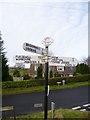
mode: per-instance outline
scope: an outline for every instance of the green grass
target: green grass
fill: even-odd
[[[59,110],[55,110],[54,114],[54,118],[69,118],[67,119],[72,118],[88,118],[89,115],[90,117],[90,113],[86,112],[76,111],[78,110],[73,111],[75,110],[60,109]],[[45,113],[41,112],[39,113],[35,113],[30,115],[29,113],[29,115],[25,115],[17,117],[18,118],[43,118],[44,114]],[[53,112],[49,111],[48,116],[48,118],[51,118],[52,117],[52,113]]]
[[[90,113],[88,112],[82,112],[77,110],[63,109],[57,109],[59,110],[55,110],[54,114],[54,118],[57,118],[54,120],[58,119],[56,120],[62,120],[66,119],[69,120],[73,118],[73,120],[76,120],[77,118],[81,120],[90,120]],[[29,119],[27,120],[37,119],[35,120],[39,119],[38,120],[42,119],[43,120],[44,116],[44,112],[37,112],[39,113],[35,113],[26,115],[16,116],[16,120],[19,120],[17,119],[22,120]],[[48,113],[48,118],[52,118],[52,113],[50,110]],[[9,120],[13,120],[13,118],[10,119],[9,117]]]
[[[44,89],[44,86],[39,86],[37,87],[22,88],[14,88],[2,89],[2,95],[8,95],[19,94],[28,93],[35,92],[44,91],[45,87]],[[67,88],[71,88],[75,87],[84,86],[90,84],[90,83],[86,82],[79,82],[75,83],[71,83],[64,85],[56,85],[50,86],[50,90],[63,89]]]

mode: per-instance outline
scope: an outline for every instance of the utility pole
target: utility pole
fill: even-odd
[[[46,37],[42,42],[45,46],[45,52],[46,50],[45,57],[45,95],[44,108],[44,120],[47,120],[48,112],[48,66],[49,68],[48,61],[48,49],[51,44],[52,44],[53,41],[54,40],[49,37]]]

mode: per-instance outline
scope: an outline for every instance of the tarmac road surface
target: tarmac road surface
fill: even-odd
[[[48,109],[51,109],[51,102],[54,102],[55,104],[55,109],[64,108],[70,109],[74,108],[76,109],[81,106],[89,104],[87,105],[90,105],[90,100],[89,102],[88,96],[90,88],[90,86],[84,86],[82,87],[72,88],[66,89],[62,89],[58,90],[50,91],[50,93],[48,97]],[[44,94],[46,93],[42,92],[37,92],[35,93],[15,95],[11,95],[3,96],[2,99],[2,106],[14,106],[15,110],[15,115],[27,114],[30,113],[35,112],[44,111]],[[2,116],[11,116],[13,115],[13,111],[9,111],[11,110],[7,111],[3,111],[2,113]],[[88,110],[89,112],[89,109]]]

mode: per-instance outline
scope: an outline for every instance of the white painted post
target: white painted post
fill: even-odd
[[[63,85],[65,85],[65,80],[63,80]]]
[[[47,97],[48,95],[49,97],[50,86],[48,85]]]
[[[52,116],[52,120],[54,120],[54,115],[55,107],[55,103],[53,102],[51,102],[51,106]]]

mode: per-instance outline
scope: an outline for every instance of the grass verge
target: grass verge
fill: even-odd
[[[2,89],[2,95],[10,95],[19,94],[28,93],[35,92],[44,91],[44,86],[39,86],[37,87],[22,88],[14,88]],[[71,83],[64,85],[56,85],[50,86],[50,90],[54,90],[61,89],[70,88],[82,86],[90,85],[90,83],[88,82],[78,82],[76,83]]]
[[[57,118],[62,119],[69,118],[67,119],[74,118],[89,118],[90,117],[90,113],[86,112],[82,112],[77,110],[73,110],[63,109],[57,109],[59,110],[55,110],[54,114],[54,118],[55,118],[59,119]],[[27,115],[19,116],[16,118],[44,118],[43,115],[44,117],[44,113],[42,112],[38,112],[40,113],[36,113],[29,115],[31,114]],[[48,118],[52,118],[52,113],[50,110],[48,113]]]
[[[90,120],[90,113],[88,112],[83,112],[76,110],[62,109],[57,109],[59,110],[55,110],[54,113],[54,119],[57,120],[62,120],[66,119],[67,120],[72,120],[70,119],[74,120],[78,120],[76,119],[81,120]],[[39,113],[27,114],[29,115],[16,116],[16,120],[34,120],[32,119],[37,120],[43,120],[44,116],[44,113],[42,112],[37,112]],[[52,117],[52,113],[50,110],[48,113],[48,120],[53,120],[51,119]],[[4,119],[7,120],[13,120],[13,118],[6,118],[8,119]],[[4,120],[3,118],[2,120]]]

